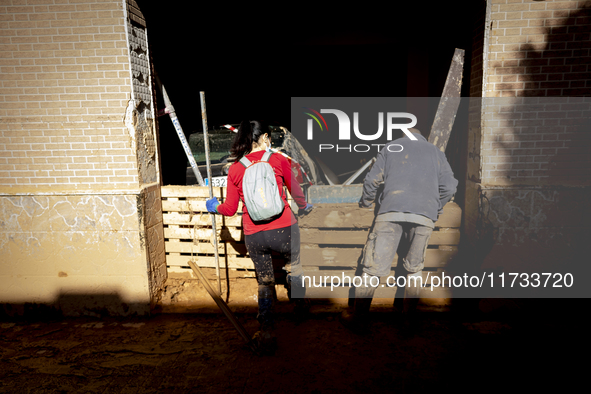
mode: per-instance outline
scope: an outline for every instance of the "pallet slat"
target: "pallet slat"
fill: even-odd
[[[209,214],[206,208],[206,200],[204,199],[202,200],[190,199],[188,200],[181,200],[177,201],[171,200],[162,200],[162,212],[178,212],[187,213],[192,212],[194,216],[202,213],[208,215]],[[238,202],[237,214],[242,214],[242,203]]]
[[[212,229],[196,228],[164,228],[164,238],[185,239],[191,240],[195,239],[202,240],[207,240],[211,239],[212,233]],[[243,241],[243,233],[241,229],[224,227],[220,229],[220,237],[222,241]]]
[[[309,245],[302,245],[300,252],[301,260],[303,265],[333,267],[356,267],[358,260],[362,253],[363,248],[320,248]],[[449,250],[433,249],[427,249],[425,260],[425,267],[445,267],[449,262],[458,252],[457,247],[453,247]],[[396,267],[398,259],[398,255],[395,255],[392,266]]]
[[[210,214],[208,213],[182,214],[177,212],[171,213],[163,213],[163,221],[165,225],[182,225],[205,226],[211,226],[211,221]],[[241,215],[237,215],[230,217],[225,217],[220,215],[216,215],[216,225],[222,226],[227,226],[242,227],[242,219]]]
[[[172,197],[183,198],[190,197],[194,197],[209,198],[209,187],[199,186],[183,186],[179,185],[177,186],[163,186],[161,189],[161,195],[163,198]],[[221,196],[225,196],[226,192],[225,188],[219,187],[213,187],[213,195],[219,199]]]
[[[373,209],[365,209],[359,208],[357,204],[350,204],[344,203],[337,206],[334,204],[314,204],[314,210],[309,214],[299,220],[299,224],[300,228],[316,228],[320,227],[331,228],[366,228],[370,227],[375,217]]]
[[[184,200],[180,201],[162,200],[162,212],[193,212],[196,214],[203,212],[207,212],[205,200]]]
[[[325,230],[310,228],[300,228],[301,243],[314,244],[347,245],[365,245],[369,232],[368,230],[346,230],[342,231],[334,230]],[[459,244],[460,238],[460,231],[457,229],[440,229],[432,233],[429,245],[455,245]]]
[[[201,242],[196,244],[192,242],[173,242],[165,241],[165,252],[182,253],[189,253],[214,254],[214,246],[209,242]],[[244,243],[230,242],[225,242],[221,243],[218,243],[218,254],[241,255],[246,255],[247,253],[246,247]]]
[[[314,211],[307,216],[300,219],[299,224],[300,228],[370,228],[375,217],[373,209],[359,208],[357,204],[344,204],[337,205],[333,204],[315,204]],[[435,225],[436,227],[451,228],[459,228],[461,225],[461,209],[454,201],[446,204],[442,213]]]
[[[167,266],[188,266],[188,261],[194,261],[201,267],[216,267],[214,256],[169,256],[167,258]],[[228,264],[228,268],[239,269],[255,269],[252,261],[249,257],[227,256],[219,257],[220,268],[226,268],[226,264]]]

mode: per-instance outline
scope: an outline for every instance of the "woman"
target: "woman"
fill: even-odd
[[[256,333],[254,338],[258,341],[263,351],[271,352],[275,350],[273,307],[275,296],[275,283],[271,252],[279,252],[286,260],[287,281],[291,297],[303,301],[304,290],[302,277],[303,273],[300,262],[300,234],[296,219],[287,202],[286,194],[282,186],[286,185],[292,197],[300,209],[309,211],[313,206],[306,203],[303,193],[292,172],[290,162],[280,154],[272,154],[268,161],[274,171],[279,193],[284,201],[283,212],[268,220],[255,221],[250,217],[245,201],[242,183],[246,168],[238,161],[244,156],[252,163],[260,161],[266,151],[270,151],[271,145],[268,128],[264,128],[259,121],[243,121],[238,130],[230,151],[236,160],[229,169],[227,185],[227,195],[224,203],[220,204],[216,198],[206,200],[207,211],[232,217],[237,211],[239,199],[243,202],[243,226],[246,247],[255,267],[258,285],[258,300],[259,312],[257,318],[261,326],[260,331]]]

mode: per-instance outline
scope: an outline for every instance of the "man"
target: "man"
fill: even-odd
[[[380,184],[384,183],[384,190],[380,197],[380,208],[372,231],[364,248],[363,271],[367,276],[361,286],[355,288],[355,300],[353,312],[345,311],[341,317],[341,322],[352,331],[360,333],[366,331],[366,319],[375,290],[371,283],[377,286],[380,277],[389,275],[392,263],[400,241],[404,235],[408,242],[408,251],[402,260],[404,268],[407,272],[404,307],[406,313],[416,306],[426,250],[434,225],[445,204],[450,201],[455,193],[458,182],[455,178],[444,153],[426,140],[417,129],[409,129],[418,140],[412,140],[406,136],[390,142],[378,154],[376,161],[364,180],[363,194],[359,203],[359,207],[371,207]]]

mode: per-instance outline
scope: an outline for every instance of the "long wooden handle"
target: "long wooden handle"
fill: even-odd
[[[235,317],[227,305],[212,288],[204,275],[197,264],[192,261],[188,261],[189,265],[196,274],[203,284],[205,288],[209,294],[213,299],[225,315],[230,321],[245,341],[250,346],[252,350],[256,352],[256,351],[250,337],[244,328]]]

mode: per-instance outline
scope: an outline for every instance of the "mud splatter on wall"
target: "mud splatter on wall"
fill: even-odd
[[[143,19],[135,1],[106,0],[94,5],[67,0],[60,3],[59,11],[31,6],[13,7],[2,16],[7,23],[0,25],[0,35],[9,40],[23,38],[39,46],[16,49],[6,46],[0,47],[0,57],[20,61],[51,63],[58,66],[3,69],[3,76],[12,81],[28,80],[26,89],[0,84],[0,96],[11,99],[0,104],[0,215],[0,314],[4,311],[21,313],[26,306],[45,306],[68,315],[147,314],[157,298],[166,277],[157,151],[145,30],[141,25]],[[39,29],[40,25],[56,19],[68,20],[80,29]],[[54,50],[47,37],[57,38],[72,50]],[[9,22],[27,20],[15,28],[9,28]]]
[[[154,118],[154,110],[147,36],[146,26],[140,11],[130,12],[127,22],[127,37],[129,52],[132,86],[132,97],[129,102],[125,115],[125,124],[130,134],[134,149],[137,153],[137,157],[140,180],[140,184],[147,184],[159,181],[157,167],[157,155]]]

